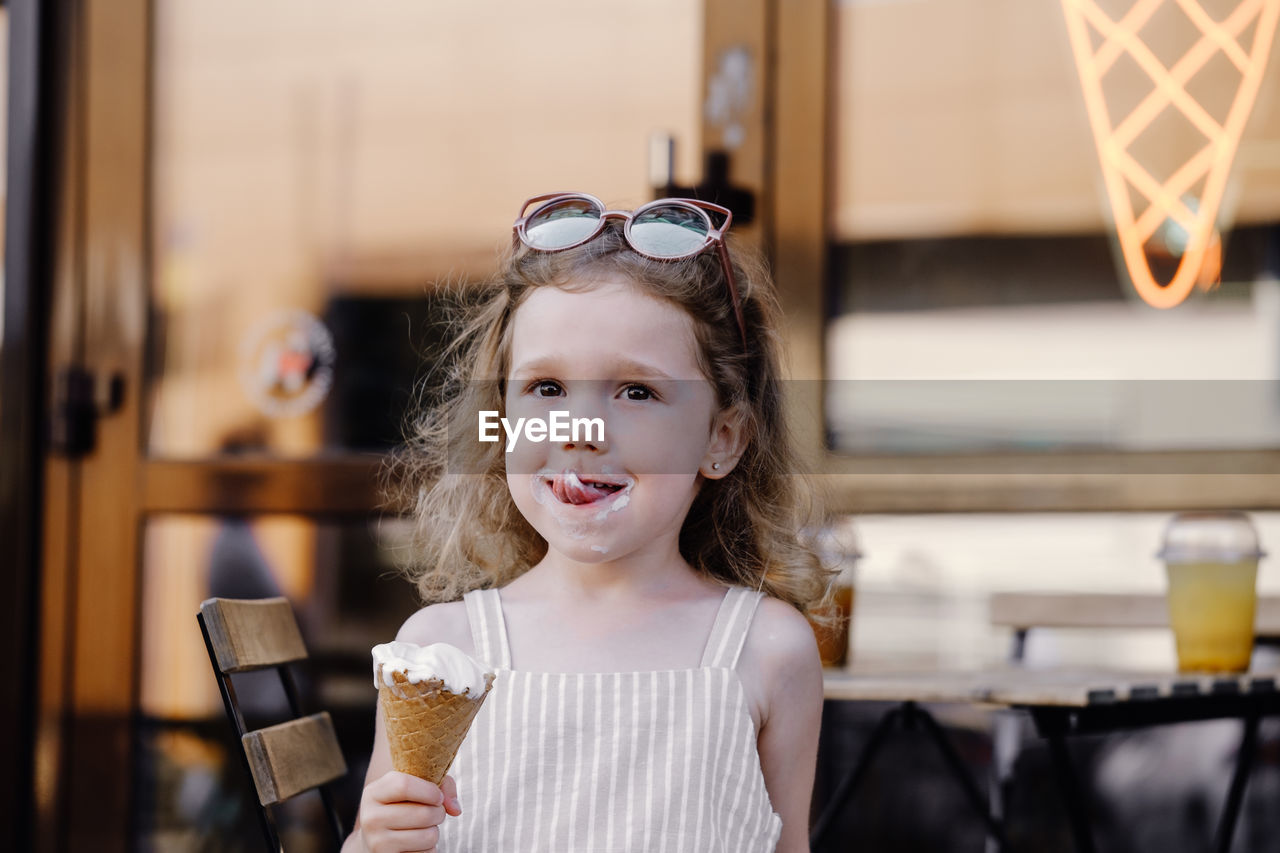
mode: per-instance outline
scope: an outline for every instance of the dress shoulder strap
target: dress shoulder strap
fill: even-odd
[[[705,649],[701,667],[735,668],[755,611],[764,593],[742,587],[735,586],[728,590],[722,602]]]
[[[463,596],[476,654],[481,661],[497,669],[510,669],[511,655],[498,591],[494,589],[471,590]]]

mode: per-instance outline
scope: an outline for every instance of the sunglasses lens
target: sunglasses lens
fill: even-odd
[[[658,258],[675,258],[689,255],[704,247],[709,231],[709,222],[699,211],[681,206],[672,205],[651,208],[634,217],[630,226],[630,237],[633,243],[640,251]]]
[[[554,250],[566,248],[586,240],[598,227],[602,210],[588,199],[566,199],[549,203],[534,213],[525,224],[525,235],[530,245],[539,250]]]

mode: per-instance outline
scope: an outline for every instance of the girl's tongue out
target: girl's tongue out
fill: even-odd
[[[576,505],[592,503],[615,493],[624,487],[620,484],[592,480],[582,481],[574,471],[568,471],[560,475],[553,477],[551,481],[551,489],[556,498],[562,502]]]

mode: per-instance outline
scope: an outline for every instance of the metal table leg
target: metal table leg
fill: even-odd
[[[1068,816],[1077,850],[1081,853],[1095,853],[1095,847],[1084,797],[1066,747],[1064,737],[1061,733],[1055,733],[1048,736],[1050,750],[1057,777],[1067,808]]]
[[[983,821],[989,836],[994,839],[1000,850],[1008,850],[1009,846],[1002,826],[992,813],[973,779],[969,774],[955,748],[933,716],[928,711],[913,705],[908,705],[905,709],[905,716],[917,718],[924,723],[924,727],[941,753],[953,776],[959,784],[970,805]]]
[[[1013,770],[1021,745],[1021,713],[1010,709],[1003,709],[995,712],[992,728],[992,762],[988,782],[990,811],[993,818],[1003,827],[1006,821],[1012,785]],[[1014,629],[1010,651],[1010,663],[1019,667],[1025,660],[1029,629],[1022,627]],[[989,835],[983,853],[1000,853],[1009,846]]]
[[[1217,830],[1214,849],[1218,853],[1229,853],[1237,823],[1244,792],[1256,752],[1260,716],[1255,713],[1244,717],[1244,730],[1235,768]]]
[[[815,824],[810,837],[810,847],[817,847],[826,835],[838,814],[851,800],[874,758],[883,744],[884,738],[902,713],[902,706],[895,706],[884,714],[873,730],[857,761],[838,786]]]
[[[992,763],[989,781],[990,794],[989,798],[992,816],[1003,826],[1006,820],[1012,787],[1015,763],[1021,748],[1022,718],[1019,712],[1008,709],[996,710],[992,730]],[[995,839],[989,838],[985,853],[1000,853],[999,844]]]
[[[940,752],[950,772],[959,784],[968,803],[981,818],[989,838],[994,840],[999,850],[1007,851],[1009,846],[999,819],[993,815],[974,781],[967,771],[957,751],[933,716],[913,702],[906,702],[889,710],[881,717],[853,768],[842,780],[815,824],[810,837],[810,846],[816,848],[826,836],[837,815],[850,802],[893,725],[900,720],[906,729],[911,729],[920,722]]]

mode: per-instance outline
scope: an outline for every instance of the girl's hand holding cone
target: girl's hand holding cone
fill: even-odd
[[[439,827],[446,815],[459,816],[461,812],[454,780],[447,775],[438,786],[419,777],[393,770],[386,773],[364,788],[361,800],[359,836],[365,849],[371,853],[406,853],[410,851],[434,852],[439,839]]]

